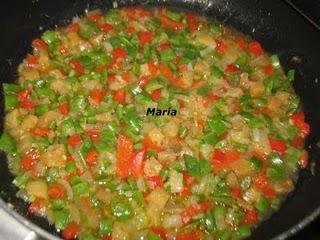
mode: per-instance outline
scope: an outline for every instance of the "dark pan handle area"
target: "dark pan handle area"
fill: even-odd
[[[253,234],[252,239],[284,239],[298,231],[320,214],[320,193],[319,189],[320,177],[320,151],[316,144],[320,138],[320,46],[319,42],[320,33],[294,10],[288,7],[284,1],[274,0],[267,1],[263,0],[171,0],[120,0],[116,2],[120,6],[136,5],[151,6],[166,6],[180,10],[190,10],[225,23],[262,42],[267,51],[278,54],[285,69],[295,68],[297,74],[294,84],[296,91],[301,98],[303,110],[306,114],[307,120],[311,125],[312,134],[306,139],[311,161],[310,168],[302,170],[294,193],[289,196],[282,208],[269,219],[259,226]],[[23,0],[9,0],[1,3],[0,24],[0,82],[11,82],[15,80],[17,66],[31,49],[30,44],[32,39],[38,36],[44,30],[67,24],[75,15],[83,15],[85,9],[94,9],[99,8],[108,9],[114,6],[111,0]],[[27,205],[20,199],[15,196],[17,189],[11,183],[13,177],[8,171],[5,154],[0,154],[0,195],[3,200],[12,204],[19,213],[42,228],[56,235],[55,229],[44,220],[27,214]],[[3,126],[3,94],[1,89],[0,101],[1,107],[1,126]],[[39,228],[32,226],[33,230],[44,236]]]

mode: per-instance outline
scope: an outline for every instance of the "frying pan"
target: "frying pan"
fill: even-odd
[[[320,66],[320,46],[319,42],[320,33],[297,13],[288,7],[284,1],[275,0],[148,0],[119,0],[116,5],[123,6],[141,5],[146,6],[166,6],[178,10],[188,10],[220,21],[262,42],[266,50],[279,55],[285,70],[296,68],[296,78],[294,86],[302,102],[302,107],[311,126],[311,133],[306,142],[311,161],[309,168],[301,171],[295,190],[287,199],[279,211],[274,214],[271,218],[261,224],[254,232],[251,239],[285,239],[299,231],[320,214],[320,193],[318,184],[320,183],[320,165],[318,160],[320,156],[320,150],[317,146],[320,136]],[[83,15],[86,9],[111,9],[115,4],[110,0],[23,0],[9,0],[1,3],[0,26],[0,76],[1,82],[14,82],[18,65],[30,50],[30,41],[41,34],[44,30],[67,24],[76,15]],[[12,185],[13,176],[9,173],[5,155],[0,152],[0,209],[18,220],[42,238],[52,239],[59,234],[42,218],[27,214],[27,204],[22,200],[16,197],[17,188]],[[3,126],[4,107],[3,100],[3,93],[1,88],[0,104],[1,108],[0,126]],[[8,208],[8,202],[14,209]]]

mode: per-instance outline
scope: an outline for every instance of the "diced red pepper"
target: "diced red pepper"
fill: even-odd
[[[196,17],[191,13],[187,13],[186,15],[186,19],[190,32],[195,32],[198,28],[198,23]]]
[[[244,223],[250,225],[252,225],[257,224],[258,220],[258,215],[256,210],[250,210],[246,211],[246,213],[244,219]]]
[[[102,17],[101,13],[93,13],[95,14],[91,14],[87,16],[88,19],[94,22],[98,22]]]
[[[80,28],[79,24],[77,23],[72,23],[67,26],[67,30],[70,32],[79,32]]]
[[[240,72],[240,68],[234,65],[230,64],[228,65],[227,66],[225,72],[229,74],[238,73]]]
[[[28,54],[26,59],[27,61],[27,65],[30,67],[32,67],[38,64],[38,58],[31,54]]]
[[[248,44],[245,38],[241,36],[240,36],[236,38],[236,41],[240,49],[245,50],[247,50],[248,46]]]
[[[202,236],[203,234],[201,230],[191,230],[191,231],[177,235],[175,239],[178,240],[198,240],[202,239]]]
[[[112,240],[112,237],[110,236],[104,236],[99,239],[101,240]]]
[[[151,176],[147,177],[147,180],[152,184],[154,188],[159,187],[163,187],[164,184],[162,179],[161,176]]]
[[[231,196],[235,199],[240,198],[241,194],[241,188],[238,186],[234,187],[231,189]]]
[[[299,128],[302,135],[305,136],[309,135],[310,131],[310,126],[309,124],[305,122],[305,117],[304,113],[296,113],[292,115],[291,118],[295,126]]]
[[[80,136],[80,135],[75,134],[75,135],[70,136],[68,139],[68,145],[72,147],[72,148],[76,148],[78,145],[79,144],[80,144],[82,140]]]
[[[33,134],[32,135],[39,137],[43,137],[48,136],[49,132],[50,134],[50,129],[48,128],[35,127],[33,128],[29,131]]]
[[[115,75],[109,75],[108,78],[108,82],[114,82],[116,80]]]
[[[258,175],[254,178],[254,183],[257,188],[260,189],[264,196],[268,197],[266,198],[271,198],[271,199],[275,197],[276,195],[275,190],[270,186],[270,182],[269,181],[264,173],[262,173]]]
[[[116,174],[118,178],[122,179],[126,179],[129,177],[130,169],[129,169],[131,158],[132,160],[133,152],[133,141],[129,138],[124,135],[120,134],[119,134],[118,138],[117,149],[116,172]]]
[[[137,179],[142,175],[143,169],[143,162],[145,158],[146,154],[146,152],[144,148],[143,150],[137,151],[133,156],[130,163],[130,172],[133,177],[133,178]]]
[[[124,72],[121,76],[121,77],[124,81],[129,82],[132,77],[132,73],[129,71]]]
[[[21,167],[23,170],[28,171],[32,170],[35,164],[36,164],[36,160],[39,158],[39,154],[35,153],[32,152],[32,153],[27,154],[22,157],[20,161]]]
[[[249,43],[248,48],[249,52],[256,57],[258,57],[263,54],[263,50],[261,45],[260,43],[256,41],[251,41],[253,42]]]
[[[142,46],[147,43],[148,43],[153,39],[154,35],[154,33],[153,32],[145,31],[144,32],[140,32],[138,36],[139,36],[139,39]]]
[[[28,210],[31,214],[40,214],[41,211],[43,207],[44,201],[42,198],[37,198],[29,205]]]
[[[129,26],[125,31],[126,33],[131,34],[136,32],[135,28],[131,26]]]
[[[127,53],[125,49],[121,47],[118,47],[114,49],[112,55],[113,53],[113,59],[115,62],[119,59],[125,59],[127,55]]]
[[[66,115],[69,113],[69,106],[68,102],[64,102],[59,105],[59,110],[61,114]]]
[[[297,148],[302,148],[304,144],[304,139],[303,138],[298,136],[298,137],[295,138],[293,142],[293,146]]]
[[[271,138],[269,138],[269,140],[270,146],[272,150],[278,152],[282,154],[283,153],[287,150],[287,143],[286,145],[285,141]]]
[[[119,104],[123,104],[125,102],[125,98],[126,94],[124,89],[122,88],[119,89],[115,92],[113,97],[115,101],[119,103]]]
[[[80,226],[78,224],[74,223],[70,223],[63,231],[62,235],[64,240],[73,240],[77,238],[80,232]]]
[[[182,224],[185,225],[189,224],[191,222],[192,218],[193,217],[210,209],[211,207],[212,206],[208,203],[203,203],[199,204],[193,204],[189,206],[186,210],[181,213],[181,216]]]
[[[151,61],[153,62],[148,62],[148,68],[151,76],[154,77],[157,75],[158,68],[155,62]]]
[[[164,150],[163,147],[159,146],[155,143],[148,137],[145,137],[143,141],[143,146],[147,149],[151,149],[156,151],[157,152],[163,151]]]
[[[83,74],[85,71],[85,69],[78,60],[74,60],[70,62],[70,64],[71,68],[77,72],[79,74]]]
[[[263,70],[264,74],[268,76],[272,74],[273,74],[274,70],[273,66],[270,64],[265,66],[264,65]]]
[[[183,28],[183,24],[181,22],[177,22],[170,19],[166,16],[167,12],[167,9],[163,8],[164,9],[160,9],[159,14],[159,19],[161,20],[162,26],[174,29],[175,30],[182,30]]]
[[[41,39],[37,38],[32,41],[32,46],[36,48],[41,49],[47,47],[47,44]]]
[[[98,164],[98,152],[96,150],[92,150],[86,155],[85,159],[86,163],[92,166]]]
[[[91,129],[92,130],[87,130],[86,129],[85,134],[90,137],[93,142],[98,142],[100,138],[100,134],[99,130]]]
[[[147,85],[149,80],[147,76],[141,76],[139,79],[139,86],[143,88]]]
[[[95,89],[92,90],[90,94],[90,96],[93,101],[95,105],[96,106],[100,105],[100,104],[103,100],[105,95],[103,90],[100,90],[95,88]]]
[[[170,44],[168,43],[164,43],[160,45],[159,44],[158,50],[161,51],[165,50],[170,48]]]
[[[158,90],[154,90],[154,91],[150,93],[150,97],[151,97],[153,101],[158,102],[160,100],[161,96],[161,89],[156,89]]]
[[[224,151],[224,152],[218,149],[216,149],[211,159],[213,165],[213,169],[215,170],[219,170],[229,166],[232,163],[240,159],[240,152],[237,151],[232,149]]]
[[[99,29],[103,32],[107,33],[113,30],[113,26],[111,24],[107,23],[102,23],[104,24],[99,25]]]
[[[158,226],[154,226],[149,229],[155,234],[160,237],[164,240],[167,240],[168,238],[168,231],[163,227]]]
[[[63,187],[59,184],[53,184],[55,185],[51,185],[48,189],[48,194],[49,198],[54,199],[60,199],[64,198],[65,194],[65,191]]]
[[[222,54],[225,54],[227,50],[228,49],[226,44],[223,42],[217,39],[215,41],[217,45],[217,51]]]

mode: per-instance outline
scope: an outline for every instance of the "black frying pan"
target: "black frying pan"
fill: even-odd
[[[320,165],[318,160],[320,156],[320,150],[316,145],[320,138],[320,66],[320,33],[304,19],[286,5],[284,1],[276,0],[184,0],[117,0],[119,6],[126,6],[130,5],[167,6],[180,10],[191,10],[200,14],[205,15],[223,22],[262,42],[264,47],[270,52],[279,54],[281,62],[286,70],[296,68],[297,75],[294,85],[297,93],[301,97],[303,109],[311,126],[312,131],[307,141],[312,167],[301,172],[295,191],[288,198],[280,210],[273,215],[270,219],[259,226],[253,234],[252,239],[285,239],[298,231],[320,214],[320,193],[318,185],[320,181]],[[0,76],[1,82],[13,82],[15,78],[16,68],[30,50],[30,41],[46,29],[67,24],[76,15],[83,15],[86,9],[110,9],[113,5],[111,0],[11,0],[1,3],[0,26]],[[44,237],[51,237],[45,233],[43,229],[57,236],[57,232],[44,219],[35,217],[27,214],[27,204],[15,196],[17,189],[11,184],[13,177],[8,171],[5,155],[0,154],[0,189],[1,197],[5,202],[9,202],[14,206],[16,211],[41,228],[31,225],[32,229]],[[1,88],[1,116],[3,116],[3,97]],[[21,220],[12,210],[8,212]],[[0,198],[0,207],[4,208],[3,203]],[[3,117],[1,117],[1,127],[3,122]]]

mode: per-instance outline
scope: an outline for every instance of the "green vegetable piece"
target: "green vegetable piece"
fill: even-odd
[[[99,232],[101,236],[109,236],[112,232],[113,221],[110,219],[103,219],[100,221],[99,228]]]
[[[214,77],[218,78],[222,78],[224,75],[223,71],[221,70],[216,66],[212,66],[211,69],[211,73]]]
[[[131,218],[132,216],[132,210],[130,205],[128,204],[130,203],[122,202],[113,202],[111,205],[112,210],[113,214],[117,219],[122,220],[127,220]]]
[[[175,58],[177,56],[175,52],[171,49],[170,48],[165,50],[164,50],[160,52],[160,57],[161,61],[166,62],[168,62]]]
[[[216,133],[214,132],[207,134],[203,137],[203,141],[208,144],[212,145],[216,143],[217,143],[218,139],[218,137]]]
[[[250,165],[257,171],[261,171],[263,167],[263,161],[258,158],[254,156],[250,159]]]
[[[280,68],[280,61],[278,56],[276,55],[272,55],[270,58],[272,66],[276,68]]]
[[[147,239],[150,240],[162,240],[162,238],[154,233],[152,232],[148,232]]]
[[[86,39],[88,39],[94,35],[95,34],[99,32],[99,30],[96,25],[95,23],[88,21],[82,24],[81,25],[79,35],[80,33],[80,36]]]
[[[59,40],[59,37],[57,32],[53,30],[49,30],[45,32],[44,32],[41,38],[43,38],[41,39],[47,43],[47,44],[51,44]]]
[[[0,139],[0,149],[8,154],[12,154],[16,152],[17,148],[16,147],[16,143],[14,139],[7,133],[3,133]]]
[[[73,97],[70,102],[70,108],[71,112],[81,112],[85,109],[87,102],[86,104],[85,96],[79,95],[74,97]]]
[[[5,110],[8,111],[18,107],[20,103],[18,97],[15,95],[10,94],[6,94],[5,97]]]
[[[80,197],[88,193],[89,189],[89,184],[86,182],[84,182],[80,181],[80,182],[73,185],[72,184],[72,189],[75,196]]]
[[[208,232],[212,232],[216,231],[217,227],[216,226],[216,222],[214,216],[214,214],[212,213],[207,212],[206,214],[205,212],[204,221],[205,227]]]
[[[287,74],[287,78],[290,82],[294,81],[295,77],[295,71],[296,70],[292,69],[288,71]]]
[[[56,228],[59,229],[64,229],[67,225],[69,221],[69,213],[63,210],[57,210],[53,212],[54,216],[54,220]]]
[[[166,16],[172,20],[175,21],[179,21],[179,22],[183,19],[183,15],[180,13],[169,11],[167,11]]]
[[[263,196],[262,195],[258,201],[255,206],[259,211],[259,212],[263,214],[267,213],[267,212],[270,208],[270,201],[266,198]]]
[[[48,104],[42,104],[38,105],[35,109],[35,114],[38,116],[40,116],[49,111],[49,107]]]

